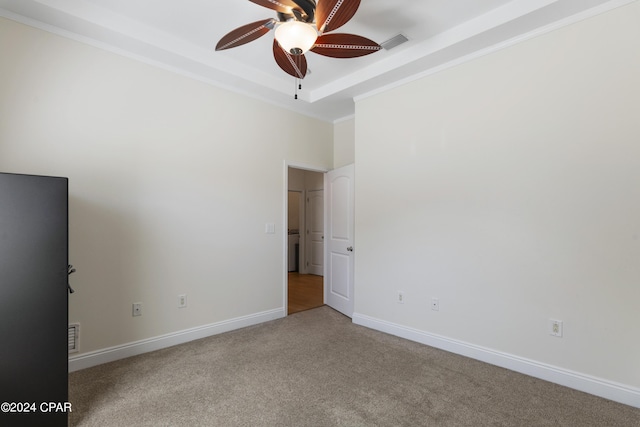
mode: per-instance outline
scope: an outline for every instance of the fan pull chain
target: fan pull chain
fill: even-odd
[[[301,79],[294,77],[295,90],[294,94],[294,99],[298,100],[298,90],[302,90],[302,88]]]

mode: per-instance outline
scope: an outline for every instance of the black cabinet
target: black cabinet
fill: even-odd
[[[62,178],[0,173],[0,405],[0,426],[66,426],[68,417],[64,405],[68,399],[68,215],[68,179]]]

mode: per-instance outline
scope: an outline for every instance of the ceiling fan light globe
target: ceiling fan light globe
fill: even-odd
[[[313,47],[318,37],[317,31],[313,25],[297,21],[291,21],[280,24],[275,31],[275,38],[284,50],[294,55],[300,55],[305,53]]]

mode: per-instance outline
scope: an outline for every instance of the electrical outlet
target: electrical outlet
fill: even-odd
[[[403,291],[398,291],[397,298],[397,303],[402,304],[404,304],[405,296]]]
[[[431,310],[435,311],[439,311],[439,299],[437,298],[432,298],[431,301]]]
[[[185,294],[180,294],[182,295],[178,295],[178,308],[183,308],[187,307],[187,295]]]
[[[549,331],[550,335],[558,337],[562,337],[563,335],[563,322],[560,320],[553,319],[549,319]]]
[[[142,314],[142,303],[133,303],[132,308],[132,316],[141,316]]]

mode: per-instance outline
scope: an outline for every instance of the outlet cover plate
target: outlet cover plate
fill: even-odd
[[[137,316],[141,316],[142,314],[142,303],[133,303],[132,308],[132,316],[136,317]]]
[[[563,323],[561,320],[553,319],[549,319],[549,331],[550,335],[557,337],[562,337],[563,335]]]

